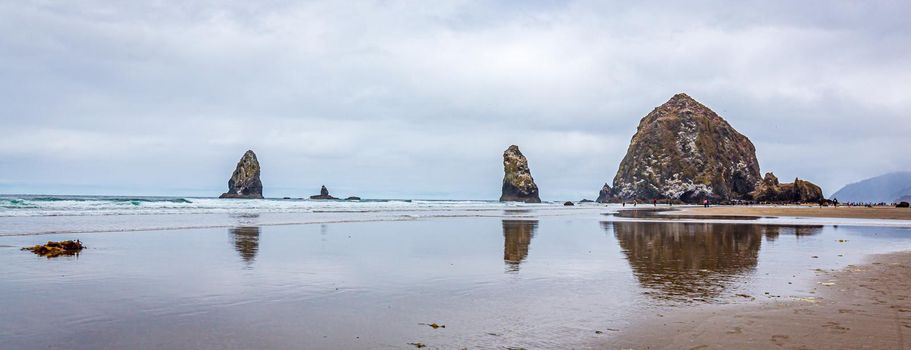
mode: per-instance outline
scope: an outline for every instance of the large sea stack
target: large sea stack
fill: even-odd
[[[750,193],[760,179],[760,170],[754,146],[748,138],[737,131],[720,116],[688,95],[681,93],[674,96],[666,103],[656,108],[642,119],[614,179],[613,194],[622,200],[678,199],[685,202],[694,203],[706,198],[714,200],[751,199]]]
[[[228,191],[220,196],[220,198],[238,198],[263,199],[262,190],[262,183],[260,179],[260,166],[255,154],[252,150],[247,150],[237,164],[236,168],[228,182]]]
[[[533,179],[530,173],[527,160],[516,145],[510,145],[503,155],[505,175],[503,181],[502,194],[499,201],[516,201],[530,203],[540,203],[538,188]]]

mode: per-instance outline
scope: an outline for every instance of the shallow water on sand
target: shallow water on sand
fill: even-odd
[[[713,303],[749,303],[813,296],[815,269],[834,269],[861,262],[867,254],[911,249],[911,229],[883,227],[781,226],[754,224],[613,221],[604,215],[534,217],[533,213],[520,217],[433,218],[428,220],[297,225],[0,237],[0,345],[9,349],[50,348],[216,349],[289,348],[327,349],[414,348],[410,343],[422,343],[431,348],[583,348],[622,334],[622,330],[637,320],[657,315],[670,308],[684,308]],[[77,256],[47,259],[21,251],[17,247],[58,239],[81,239],[89,248]],[[437,330],[425,324],[445,324]]]

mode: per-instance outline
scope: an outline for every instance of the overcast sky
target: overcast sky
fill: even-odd
[[[773,171],[784,181],[798,176],[820,184],[828,196],[846,183],[891,171],[911,169],[911,31],[907,22],[911,7],[907,1],[800,1],[717,2],[563,1],[318,1],[302,3],[279,1],[3,1],[0,5],[0,170],[0,193],[109,194],[215,196],[226,190],[227,179],[244,150],[253,149],[261,162],[265,196],[310,196],[324,183],[334,194],[392,198],[497,199],[502,181],[502,152],[510,143],[521,146],[544,200],[594,198],[603,183],[611,182],[640,118],[678,92],[686,92],[721,115],[755,143],[762,172]]]

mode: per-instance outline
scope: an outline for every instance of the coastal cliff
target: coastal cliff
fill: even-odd
[[[621,200],[644,199],[672,199],[693,203],[708,198],[714,200],[751,199],[750,193],[760,179],[759,165],[752,142],[710,109],[681,92],[642,118],[613,182],[613,195]]]
[[[247,150],[237,164],[236,168],[228,182],[228,191],[220,196],[220,198],[234,198],[263,199],[262,190],[263,186],[260,177],[260,165],[255,154],[252,150]]]
[[[530,203],[540,203],[538,188],[531,175],[526,157],[524,156],[516,145],[510,145],[503,155],[504,161],[504,176],[500,201],[516,201]]]

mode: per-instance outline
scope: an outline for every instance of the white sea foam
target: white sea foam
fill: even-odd
[[[521,219],[557,215],[598,215],[603,212],[604,206],[590,203],[565,208],[561,203],[526,204],[522,203],[502,203],[494,201],[450,200],[388,200],[332,201],[267,199],[257,200],[201,198],[134,197],[16,196],[0,196],[0,236],[60,233],[151,230],[266,225],[317,224],[328,223],[403,220],[418,220],[431,218],[486,217],[507,217]]]

